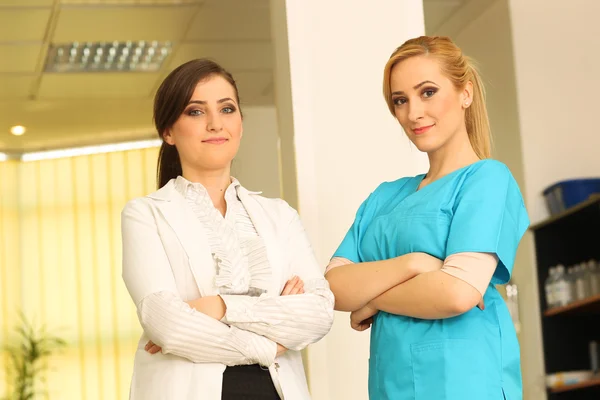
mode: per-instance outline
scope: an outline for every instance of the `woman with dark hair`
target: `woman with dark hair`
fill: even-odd
[[[332,326],[334,298],[318,265],[297,213],[282,200],[265,198],[247,190],[230,173],[230,166],[238,150],[243,132],[239,96],[233,76],[214,62],[200,58],[181,65],[164,80],[155,97],[154,122],[162,142],[158,164],[158,192],[130,201],[122,211],[123,278],[136,307],[143,332],[136,354],[130,395],[131,399],[310,399],[300,351],[322,338]]]

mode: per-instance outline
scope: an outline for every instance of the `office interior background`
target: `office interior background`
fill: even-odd
[[[479,66],[485,82],[494,141],[494,156],[508,165],[520,185],[534,226],[551,218],[542,190],[561,180],[600,176],[600,139],[595,122],[598,113],[600,4],[597,0],[385,0],[371,1],[309,0],[0,0],[0,347],[16,343],[20,314],[64,339],[67,346],[46,360],[40,399],[126,399],[140,330],[134,307],[121,280],[120,211],[128,200],[154,191],[158,138],[152,124],[152,100],[157,87],[170,71],[187,60],[211,57],[231,71],[238,82],[244,115],[244,140],[232,172],[247,188],[285,199],[298,209],[323,268],[352,221],[359,203],[382,181],[427,171],[427,160],[410,143],[387,110],[381,94],[382,67],[393,50],[409,38],[425,34],[450,36]],[[544,282],[549,266],[533,229],[521,242],[512,282],[518,291],[516,324],[522,349],[524,399],[599,399],[600,380],[575,390],[553,391],[546,387],[546,375],[564,370],[589,370],[588,345],[596,329],[588,326],[595,302],[587,303],[584,324],[570,313],[545,316]],[[338,312],[331,334],[305,352],[310,389],[315,400],[367,399],[368,334],[351,331],[347,314]],[[0,356],[0,397],[11,394],[8,354]],[[592,203],[590,237],[597,244],[590,252],[599,260],[598,203]],[[543,346],[553,329],[559,330],[564,346]],[[576,354],[560,365],[563,352]],[[570,338],[567,327],[583,330]],[[579,262],[576,254],[563,263]]]

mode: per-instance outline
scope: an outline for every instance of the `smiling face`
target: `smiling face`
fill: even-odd
[[[431,57],[423,56],[415,56],[402,61],[393,67],[390,77],[390,86],[395,116],[410,139],[421,152],[433,153],[454,141],[468,139],[465,123],[465,110],[470,104],[472,100],[472,84],[469,82],[464,89],[457,90],[450,79],[443,74],[437,61]]]
[[[226,79],[219,75],[212,75],[197,83],[191,98],[182,113],[172,127],[166,130],[163,136],[165,141],[171,145],[175,145],[178,151],[184,175],[186,175],[186,171],[209,171],[228,170],[239,148],[243,130],[242,119],[235,89]]]

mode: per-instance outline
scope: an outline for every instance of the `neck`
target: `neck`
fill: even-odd
[[[427,181],[432,181],[473,163],[480,160],[473,149],[469,140],[466,130],[463,133],[455,134],[452,139],[441,148],[428,154],[430,166],[427,176]]]
[[[183,168],[183,177],[189,181],[195,183],[201,183],[207,191],[214,205],[218,208],[225,204],[225,192],[231,183],[230,167],[220,170],[196,170],[185,168]]]

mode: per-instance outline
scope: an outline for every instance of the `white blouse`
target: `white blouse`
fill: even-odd
[[[271,370],[276,365],[276,349],[278,343],[291,350],[300,350],[324,335],[332,324],[334,299],[327,282],[322,275],[317,279],[310,279],[304,282],[305,294],[279,297],[261,296],[268,289],[272,276],[272,270],[267,257],[267,249],[238,195],[241,185],[235,178],[224,194],[228,209],[224,217],[214,206],[207,191],[201,184],[190,182],[179,176],[174,183],[175,188],[183,197],[203,226],[207,235],[216,273],[213,284],[227,306],[225,317],[219,322],[191,308],[174,293],[167,291],[154,292],[144,297],[138,305],[138,313],[145,331],[152,332],[153,341],[162,346],[164,354],[178,355],[197,363],[218,363],[231,366],[257,363],[270,369],[274,384],[279,393],[283,397],[278,375]]]
[[[219,288],[219,294],[230,294],[259,296],[266,291],[272,276],[264,242],[259,236],[249,215],[237,195],[237,190],[242,186],[234,177],[225,194],[227,209],[224,218],[214,206],[206,189],[199,183],[193,183],[180,176],[175,180],[175,187],[186,200],[207,231],[209,242],[217,272],[215,286]]]

